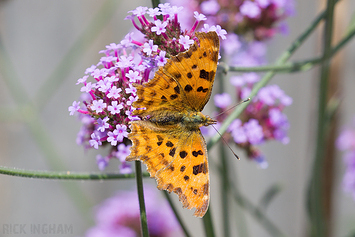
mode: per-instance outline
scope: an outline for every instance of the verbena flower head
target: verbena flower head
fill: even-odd
[[[119,44],[112,43],[99,53],[104,54],[98,63],[86,69],[85,76],[79,79],[76,84],[81,86],[82,95],[79,102],[75,101],[69,108],[70,115],[77,113],[83,125],[77,137],[77,143],[87,148],[97,149],[102,146],[110,146],[109,154],[105,156],[98,155],[96,159],[100,170],[105,169],[112,158],[120,159],[120,173],[131,173],[130,167],[125,161],[125,157],[129,155],[130,141],[127,137],[129,132],[129,121],[140,119],[132,114],[135,109],[131,104],[138,99],[134,83],[141,84],[154,77],[154,73],[159,66],[164,66],[169,58],[187,50],[196,40],[195,32],[200,22],[206,20],[205,15],[194,13],[195,21],[189,29],[182,29],[178,20],[178,14],[183,8],[167,4],[159,4],[159,8],[136,7],[126,19],[131,20],[134,27],[144,35],[144,40],[138,41],[133,33],[128,33]],[[224,33],[220,26],[211,26],[223,39]]]
[[[140,236],[140,214],[137,193],[133,191],[119,192],[114,196],[106,200],[96,208],[96,225],[87,231],[86,236],[89,237],[110,237],[114,236],[131,237]],[[147,216],[148,228],[150,236],[161,237],[168,237],[181,236],[182,234],[180,227],[171,209],[165,200],[159,198],[156,190],[148,186],[144,188],[145,201]]]
[[[233,121],[228,130],[230,134],[230,138],[240,147],[245,150],[248,156],[259,163],[262,168],[267,168],[267,163],[264,157],[256,147],[258,145],[265,143],[266,141],[277,140],[286,145],[289,141],[287,134],[289,127],[289,123],[287,117],[283,112],[284,108],[292,104],[292,99],[288,96],[276,85],[270,85],[261,89],[241,115],[240,118]],[[231,84],[235,86],[236,90],[237,100],[241,101],[248,98],[254,84],[259,81],[259,76],[255,73],[247,73],[242,76],[237,76],[231,77]],[[229,99],[231,96],[224,92],[223,94],[215,96],[215,105],[220,108],[219,114],[220,113],[229,106],[219,106],[222,104],[230,104]],[[218,116],[217,120],[221,122],[228,116],[230,112],[226,112]]]
[[[355,201],[355,118],[352,124],[352,125],[345,128],[343,130],[340,134],[336,141],[336,146],[339,150],[344,151],[344,155],[343,158],[346,168],[346,170],[343,179],[343,189],[347,192],[351,193]]]
[[[286,33],[287,31],[286,23],[280,22],[288,16],[294,13],[294,0],[240,0],[236,1],[214,0],[169,0],[170,3],[182,6],[191,12],[198,11],[208,17],[207,24],[217,24],[228,31],[227,32],[245,36],[245,38],[252,38],[258,40],[262,40],[270,38],[277,32]],[[190,18],[184,18],[187,24]]]

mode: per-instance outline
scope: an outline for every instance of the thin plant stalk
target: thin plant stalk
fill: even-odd
[[[320,71],[321,72],[319,86],[318,116],[317,122],[317,126],[316,149],[311,180],[309,186],[309,195],[308,199],[309,207],[309,212],[311,224],[311,236],[327,236],[327,226],[325,222],[324,209],[323,204],[324,206],[323,187],[322,182],[324,174],[324,167],[325,153],[327,134],[327,101],[329,82],[330,60],[327,60],[322,63]],[[326,59],[331,52],[331,47],[333,28],[334,9],[336,1],[334,0],[328,0],[325,20],[324,31],[323,54]]]
[[[209,207],[206,213],[202,219],[203,223],[204,230],[205,232],[205,236],[208,237],[215,237],[214,225],[213,224],[211,212],[211,205],[209,205]]]
[[[125,179],[131,179],[135,177],[134,173],[129,174],[111,173],[100,173],[80,172],[62,171],[58,172],[54,171],[41,171],[27,170],[15,168],[0,166],[0,174],[19,177],[28,178],[44,179],[59,180],[90,180],[94,181],[97,180],[102,181],[102,180]],[[150,176],[148,172],[143,172],[143,177],[148,177]]]
[[[136,180],[137,186],[137,190],[139,201],[140,215],[141,227],[141,231],[142,237],[149,237],[149,233],[148,228],[146,210],[145,206],[144,197],[143,182],[142,173],[141,162],[139,161],[135,161]]]
[[[229,191],[230,189],[228,179],[228,173],[229,175],[228,169],[227,158],[225,152],[224,146],[220,145],[219,148],[220,152],[219,150],[220,155],[219,157],[222,165],[221,166],[220,179],[221,177],[221,188],[222,186],[221,194],[222,214],[223,222],[222,220],[223,230],[223,236],[225,237],[229,237],[231,236],[230,229],[230,216],[231,206],[229,200]]]
[[[170,197],[168,192],[167,191],[163,191],[164,195],[168,201],[168,202],[174,213],[176,218],[180,225],[186,237],[190,237],[191,236],[185,224],[184,223],[182,218],[178,212],[173,202]]]

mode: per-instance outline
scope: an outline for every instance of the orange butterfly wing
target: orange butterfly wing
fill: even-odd
[[[127,161],[140,160],[147,165],[148,171],[152,177],[156,178],[159,189],[165,189],[177,193],[185,208],[196,208],[194,216],[202,217],[207,210],[209,201],[209,181],[206,143],[198,127],[207,124],[215,122],[200,113],[210,97],[217,66],[219,47],[219,40],[215,31],[207,33],[196,33],[199,43],[194,43],[189,50],[171,58],[167,63],[156,72],[153,79],[142,85],[136,85],[138,99],[133,105],[136,109],[133,114],[141,116],[142,121],[132,121],[129,137],[132,141],[131,153],[126,159]]]
[[[158,185],[158,189],[162,190],[173,191],[178,194],[179,199],[182,203],[184,208],[196,208],[194,215],[200,217],[204,215],[207,210],[209,202],[209,181],[208,172],[207,151],[204,139],[200,131],[176,131],[176,129],[158,127],[147,121],[135,121],[131,126],[132,131],[129,137],[132,141],[136,149],[131,149],[131,155],[125,159],[128,161],[139,159],[147,166],[150,176],[156,178]]]

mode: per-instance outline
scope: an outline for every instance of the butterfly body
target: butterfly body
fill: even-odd
[[[202,126],[208,126],[216,123],[216,121],[212,119],[208,116],[206,116],[200,112],[188,112],[187,114],[176,112],[169,111],[165,111],[160,113],[156,116],[151,116],[148,118],[143,119],[145,120],[155,124],[157,126],[161,126],[174,125],[178,128],[180,127],[181,129],[186,130],[196,130],[200,128]]]
[[[209,202],[209,179],[206,143],[199,128],[217,123],[216,121],[200,113],[210,97],[217,68],[219,45],[219,39],[215,32],[202,33],[196,32],[198,42],[191,46],[189,50],[171,58],[168,62],[155,73],[155,77],[148,82],[141,85],[136,84],[138,100],[132,104],[136,109],[133,115],[138,115],[141,120],[131,122],[131,132],[128,138],[132,140],[131,154],[126,159],[127,161],[140,160],[146,165],[151,177],[156,178],[159,189],[177,193],[181,202],[185,208],[196,208],[194,215],[200,217],[204,215],[208,208]]]

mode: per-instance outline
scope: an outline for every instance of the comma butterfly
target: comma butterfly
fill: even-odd
[[[155,77],[142,85],[134,84],[137,90],[138,100],[132,104],[136,109],[133,115],[138,115],[142,120],[131,122],[131,132],[128,136],[132,141],[131,153],[126,159],[127,161],[140,160],[147,166],[150,176],[156,179],[158,189],[176,192],[184,207],[189,209],[196,208],[194,215],[202,218],[208,209],[209,201],[209,180],[206,144],[199,127],[213,124],[217,122],[201,112],[210,97],[216,72],[219,52],[219,39],[215,31],[206,33],[196,32],[195,34],[198,39],[188,50],[173,57],[155,73]]]

